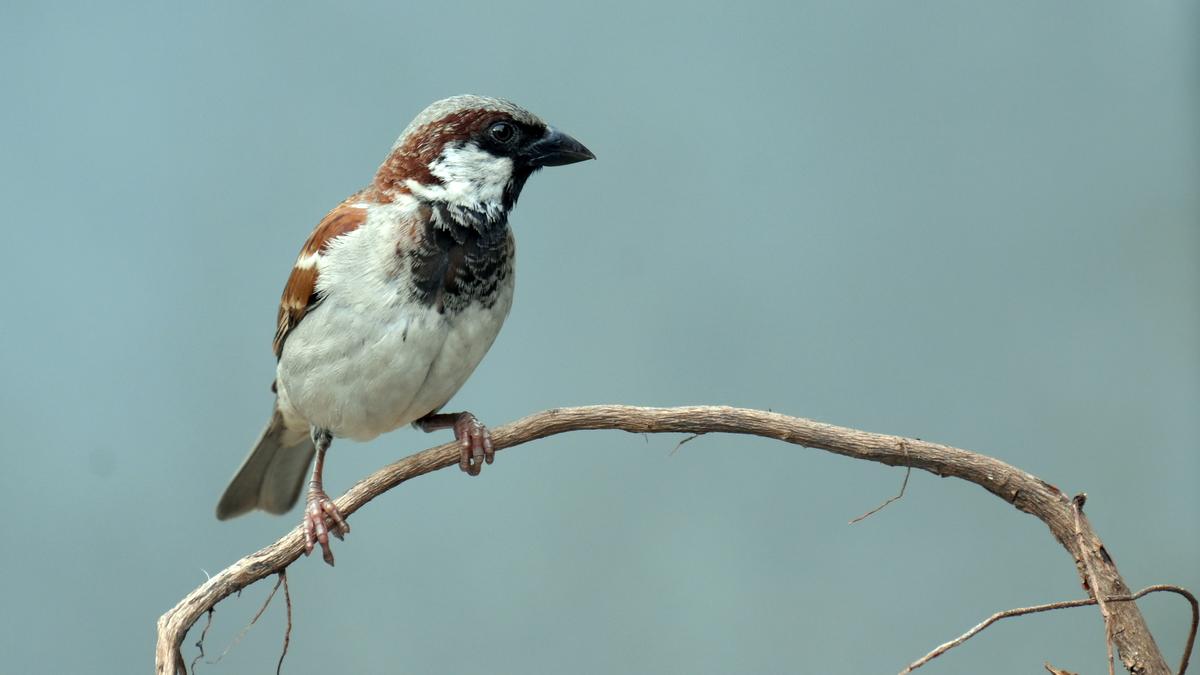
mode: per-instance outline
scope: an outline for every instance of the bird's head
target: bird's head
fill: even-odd
[[[540,167],[569,164],[595,158],[593,154],[575,139],[553,128],[531,113],[507,101],[486,97],[463,95],[437,101],[420,113],[405,129],[376,175],[375,188],[387,195],[405,191],[422,201],[438,204],[460,223],[476,226],[504,221],[528,177]]]

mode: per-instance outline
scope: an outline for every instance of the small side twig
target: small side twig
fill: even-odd
[[[905,474],[899,492],[876,507],[869,511],[849,521],[851,525],[859,522],[877,513],[892,503],[901,499],[904,495],[911,474],[912,468],[910,464],[905,467]],[[904,452],[906,459],[908,455],[908,450],[907,443],[902,440],[899,445]]]
[[[280,578],[270,592],[257,612],[247,625],[243,628],[230,644],[214,661],[208,662],[210,665],[218,663],[240,642],[265,611],[279,588],[283,580],[283,574],[281,573]]]
[[[701,433],[693,433],[678,442],[670,452],[669,455],[673,455],[685,444],[705,434]]]
[[[995,613],[960,636],[939,646],[901,671],[899,675],[906,675],[919,668],[948,651],[960,645],[1001,619],[1054,610],[1091,605],[1095,604],[1095,600],[1091,598],[1077,600],[1063,601],[1028,607],[1013,608]]]
[[[901,671],[899,675],[906,675],[973,637],[999,620],[1006,618],[1067,608],[1097,605],[1096,597],[1076,600],[1062,601],[1027,607],[1014,608],[995,613],[957,638],[939,646]],[[1191,627],[1177,675],[1185,675],[1200,620],[1200,604],[1192,593],[1179,586],[1159,584],[1147,587],[1130,596],[1105,598],[1104,602],[1122,602],[1135,601],[1146,595],[1156,592],[1171,592],[1180,595],[1189,601],[1192,611]],[[1052,669],[1051,672],[1066,672]]]
[[[279,572],[279,575],[283,585],[286,608],[286,628],[284,638],[282,651],[277,664],[276,675],[280,675],[283,661],[287,653],[290,642],[290,635],[292,628],[292,605],[288,583],[286,569]]]
[[[207,616],[207,621],[198,640],[195,644],[199,651],[198,655],[193,659],[190,665],[190,670],[194,673],[198,662],[205,656],[204,645],[207,633],[211,627],[213,620],[213,615],[215,611],[215,607],[208,609]]]

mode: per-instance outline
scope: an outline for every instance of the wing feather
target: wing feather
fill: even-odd
[[[313,309],[321,300],[317,291],[320,258],[333,240],[358,228],[366,219],[367,209],[353,202],[356,197],[351,197],[326,215],[312,232],[301,251],[284,288],[277,317],[277,329],[273,343],[273,351],[278,359],[281,355],[285,341],[307,313]]]

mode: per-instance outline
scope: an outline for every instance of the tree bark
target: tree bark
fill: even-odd
[[[941,476],[957,478],[974,483],[1045,523],[1055,538],[1072,557],[1084,586],[1107,610],[1108,632],[1128,673],[1169,675],[1169,670],[1135,602],[1103,602],[1105,598],[1125,597],[1131,594],[1114,563],[1076,502],[1049,483],[996,459],[957,448],[909,438],[867,432],[764,411],[714,406],[651,408],[616,405],[547,409],[491,431],[497,451],[563,432],[593,429],[616,429],[636,433],[729,433],[755,435],[893,466],[908,466]],[[285,569],[303,553],[304,543],[299,526],[274,543],[235,562],[190,593],[158,620],[157,674],[186,673],[179,647],[191,626],[219,601],[252,583]],[[380,469],[355,485],[335,503],[347,517],[374,498],[411,478],[459,463],[459,448],[453,442],[412,455]]]

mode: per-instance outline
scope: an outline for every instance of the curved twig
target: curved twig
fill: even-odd
[[[968,480],[1043,521],[1081,569],[1084,554],[1094,563],[1090,593],[1117,598],[1131,594],[1085,518],[1081,524],[1081,534],[1076,537],[1071,500],[1058,489],[1036,477],[993,458],[944,445],[895,436],[867,432],[764,411],[713,406],[662,408],[603,405],[546,410],[493,430],[493,441],[497,450],[568,431],[595,429],[615,429],[638,433],[734,433],[761,436],[892,466],[909,466],[938,475]],[[160,675],[186,671],[179,647],[191,626],[217,602],[247,585],[283,570],[303,553],[303,536],[297,527],[276,542],[235,562],[190,593],[159,619],[155,666]],[[358,483],[336,502],[343,515],[350,515],[374,498],[409,479],[458,463],[459,446],[449,443],[422,451],[382,468]],[[1149,675],[1170,673],[1135,603],[1117,603],[1111,609],[1114,642],[1127,669]]]
[[[950,650],[960,645],[1001,619],[1061,609],[1097,605],[1097,598],[1086,598],[1011,609],[995,613],[960,636],[939,646],[901,671],[898,675],[906,675],[919,668]],[[1178,670],[1176,675],[1185,675],[1200,620],[1200,608],[1194,595],[1185,588],[1172,585],[1152,585],[1130,596],[1105,598],[1104,603],[1124,602],[1135,601],[1148,594],[1156,592],[1172,592],[1180,595],[1190,602],[1192,613],[1191,626]]]

